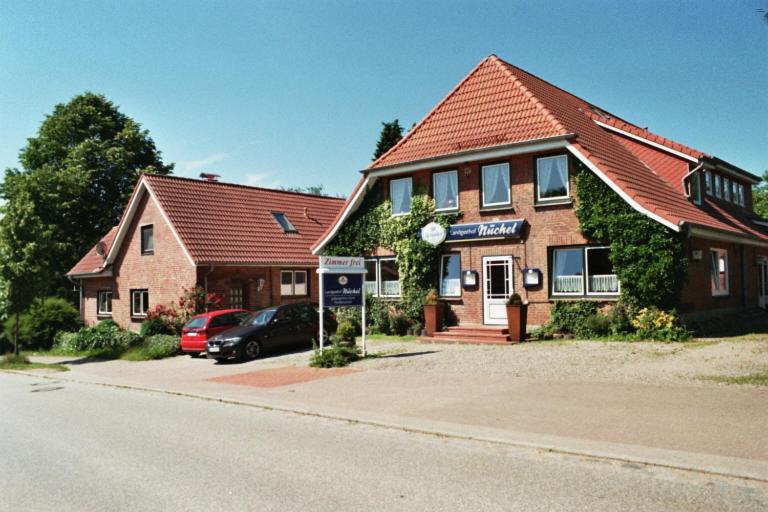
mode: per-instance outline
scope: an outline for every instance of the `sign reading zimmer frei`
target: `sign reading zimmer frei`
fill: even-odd
[[[322,352],[324,345],[324,317],[322,313],[326,307],[360,307],[362,319],[361,325],[366,326],[366,313],[364,289],[364,282],[366,271],[364,258],[360,257],[334,256],[321,256],[319,260],[319,267],[317,271],[320,279],[319,308],[319,348]],[[363,329],[362,337],[363,355],[367,355],[366,336],[365,329]]]

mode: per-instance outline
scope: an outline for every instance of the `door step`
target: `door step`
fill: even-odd
[[[478,344],[490,344],[505,345],[514,343],[508,340],[508,329],[504,327],[477,325],[465,325],[449,327],[447,331],[435,332],[432,337],[423,337],[418,341],[429,343],[455,343]]]

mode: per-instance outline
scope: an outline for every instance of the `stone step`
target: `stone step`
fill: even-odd
[[[508,328],[502,326],[498,326],[474,325],[470,324],[468,325],[461,325],[448,327],[448,332],[478,332],[487,333],[508,334]]]
[[[438,338],[453,339],[468,338],[493,340],[506,340],[508,334],[497,331],[493,332],[489,331],[468,331],[450,331],[434,332],[433,337]]]

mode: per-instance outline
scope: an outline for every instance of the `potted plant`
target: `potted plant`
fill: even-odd
[[[527,318],[527,310],[528,304],[524,302],[519,294],[515,293],[509,297],[506,307],[508,324],[508,339],[513,342],[517,342],[524,341],[526,336]]]
[[[441,331],[443,326],[444,304],[438,301],[438,291],[432,288],[426,295],[423,307],[425,322],[426,336],[433,336],[434,333]]]

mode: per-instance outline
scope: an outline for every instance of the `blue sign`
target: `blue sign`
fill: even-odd
[[[516,220],[500,221],[466,224],[456,224],[449,226],[447,235],[446,242],[452,242],[474,240],[517,238],[521,237],[522,228],[525,221],[521,218]]]
[[[329,307],[362,306],[363,296],[363,280],[364,274],[320,274],[323,281],[323,288],[324,306]]]

